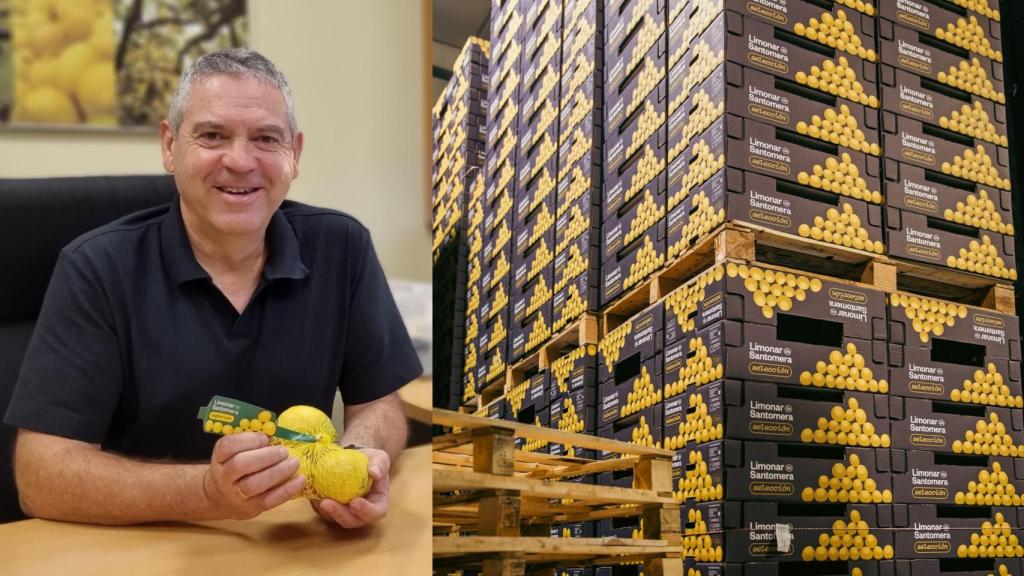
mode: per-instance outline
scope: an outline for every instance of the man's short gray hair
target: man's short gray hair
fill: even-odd
[[[298,132],[292,96],[287,80],[277,67],[267,58],[254,50],[246,48],[230,48],[203,55],[183,72],[172,98],[168,115],[168,120],[175,134],[178,133],[194,84],[207,78],[218,75],[227,75],[239,77],[250,77],[271,84],[279,89],[285,102],[292,138]]]

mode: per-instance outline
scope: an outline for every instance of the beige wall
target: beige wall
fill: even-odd
[[[426,281],[430,280],[430,238],[423,213],[428,157],[423,144],[428,143],[427,69],[423,54],[425,27],[423,19],[429,15],[416,0],[305,0],[296,3],[273,0],[249,0],[251,30],[250,45],[270,57],[285,72],[293,89],[300,127],[305,133],[305,149],[300,166],[301,176],[292,186],[292,199],[344,210],[359,218],[370,230],[386,272],[392,277]],[[0,131],[0,177],[163,173],[155,133],[109,133]]]

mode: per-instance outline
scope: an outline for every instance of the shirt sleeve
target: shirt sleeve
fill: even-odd
[[[423,370],[394,300],[382,269],[367,233],[363,249],[362,266],[354,285],[349,308],[349,316],[339,390],[345,404],[361,404],[375,400],[395,391],[421,374]]]
[[[118,340],[113,325],[109,302],[95,269],[84,255],[64,249],[58,258],[5,418],[8,425],[93,443],[103,443],[123,386]]]

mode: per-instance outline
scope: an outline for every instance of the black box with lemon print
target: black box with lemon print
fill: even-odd
[[[892,66],[987,99],[1000,104],[1005,104],[1003,66],[1001,62],[940,41],[933,36],[881,19],[878,30],[882,65]]]
[[[908,450],[926,450],[946,453],[985,456],[1024,457],[1024,413],[1021,409],[967,404],[916,398],[904,398],[893,396],[889,398],[893,447]]]
[[[1024,521],[1024,509],[1017,507],[984,506],[970,508],[929,504],[896,504],[894,510],[896,529],[895,533],[897,558],[932,558],[938,555],[950,558],[966,559],[1019,558],[1024,555],[1024,532],[1020,529]]]
[[[788,562],[703,563],[688,559],[683,566],[687,576],[790,576],[794,575],[833,576],[892,576],[895,572],[895,560],[883,560],[833,561],[809,564],[802,561]]]
[[[886,395],[836,390],[812,389],[750,381],[720,380],[710,384],[688,389],[683,394],[665,399],[665,447],[672,450],[723,438],[816,445],[886,448],[891,445],[889,425],[889,400]]]
[[[1024,459],[1008,457],[976,454],[952,454],[920,450],[893,450],[892,458],[894,471],[893,486],[895,502],[915,504],[953,504],[965,506],[1020,506],[1024,487]]]
[[[677,451],[673,461],[674,496],[682,502],[693,503],[724,501],[762,501],[816,504],[889,504],[893,502],[891,453],[889,449],[846,446],[811,446],[788,443],[727,440],[687,446]]]

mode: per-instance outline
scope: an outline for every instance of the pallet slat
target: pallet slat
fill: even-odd
[[[639,540],[612,538],[576,538],[568,539],[541,537],[501,537],[467,536],[458,538],[444,537],[435,537],[433,541],[433,555],[443,557],[449,555],[476,554],[494,554],[512,549],[527,554],[556,554],[574,557],[581,556],[597,556],[615,554],[626,554],[637,556],[650,554],[655,555],[662,555],[666,553],[668,546],[667,542],[659,540]]]
[[[657,456],[670,459],[674,455],[672,451],[647,447],[619,441],[535,426],[511,421],[487,419],[436,408],[433,412],[433,423],[438,425],[463,428],[489,428],[510,430],[517,436],[530,439],[545,440],[549,442],[612,452],[637,455]],[[449,435],[434,437],[435,451],[439,443],[450,443]]]
[[[671,496],[662,496],[652,490],[645,490],[562,482],[551,482],[524,477],[500,476],[492,474],[436,469],[433,472],[433,486],[435,491],[463,490],[468,489],[517,491],[521,496],[545,498],[571,499],[578,501],[612,504],[648,504],[679,505]]]

